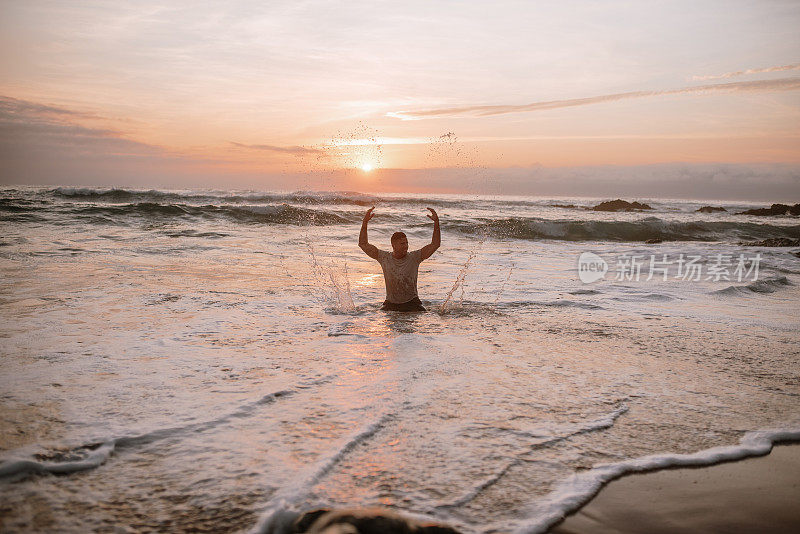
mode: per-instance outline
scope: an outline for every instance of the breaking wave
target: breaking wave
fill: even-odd
[[[200,217],[205,219],[226,218],[241,223],[312,225],[329,225],[349,223],[353,221],[338,215],[324,211],[290,206],[286,204],[278,205],[256,206],[211,205],[197,206],[182,204],[137,203],[118,206],[89,206],[75,209],[75,214],[81,216],[98,216],[116,221],[130,216],[164,218]]]
[[[729,242],[756,241],[774,238],[800,239],[800,225],[785,221],[754,222],[737,218],[733,215],[726,219],[715,218],[707,220],[687,214],[692,220],[675,220],[650,215],[632,219],[626,214],[614,220],[583,209],[583,218],[545,218],[537,216],[549,207],[545,200],[527,201],[504,199],[449,198],[414,196],[377,196],[348,191],[336,192],[299,191],[291,193],[198,191],[175,191],[75,188],[63,187],[35,192],[5,190],[0,202],[0,221],[39,222],[55,218],[59,224],[69,223],[70,217],[89,224],[127,224],[145,219],[168,220],[222,220],[242,224],[336,225],[357,224],[361,221],[364,206],[380,205],[393,207],[380,214],[380,221],[385,224],[400,224],[421,229],[430,223],[421,216],[411,224],[403,208],[393,209],[406,205],[435,206],[447,209],[442,218],[442,230],[499,239],[627,242],[672,241]],[[492,215],[506,212],[509,205],[513,205],[516,216],[500,218]],[[488,215],[481,218],[476,212]]]
[[[729,221],[693,221],[689,222],[667,221],[652,216],[636,221],[575,220],[549,220],[535,217],[525,218],[488,219],[478,223],[463,221],[442,222],[444,226],[465,233],[477,233],[484,232],[492,237],[535,240],[600,241],[626,241],[639,242],[651,240],[676,241],[730,241],[762,239],[769,237],[800,237],[800,225],[787,226]]]
[[[94,204],[52,207],[42,206],[22,207],[18,205],[0,206],[0,220],[12,221],[40,221],[51,215],[59,217],[75,217],[84,223],[105,224],[127,224],[133,220],[148,219],[164,220],[175,219],[225,219],[241,224],[261,224],[322,225],[350,224],[360,219],[361,214],[337,214],[322,210],[292,206],[287,204],[273,205],[198,205],[150,202],[139,202],[128,204]]]
[[[374,196],[353,192],[325,192],[301,191],[289,193],[238,192],[234,193],[216,191],[200,192],[196,191],[180,192],[148,190],[74,188],[59,187],[48,192],[58,198],[80,201],[119,203],[154,202],[209,203],[213,204],[246,202],[253,203],[288,203],[286,202],[313,204],[353,204],[363,206],[372,205],[382,200]]]

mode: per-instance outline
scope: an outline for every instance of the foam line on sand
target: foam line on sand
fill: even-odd
[[[520,534],[537,534],[545,532],[591,500],[606,483],[625,475],[678,467],[705,467],[747,458],[768,455],[776,443],[800,441],[800,428],[752,431],[746,434],[737,445],[715,447],[690,454],[656,454],[609,464],[598,465],[589,470],[577,473],[562,482],[546,497],[533,504],[525,513],[526,518],[519,523],[514,531]]]

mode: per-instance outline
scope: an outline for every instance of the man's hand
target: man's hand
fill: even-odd
[[[440,233],[439,217],[435,210],[429,207],[428,209],[431,213],[426,216],[434,222],[434,228],[431,243],[425,246],[421,250],[421,260],[424,260],[430,257],[439,247],[441,242]]]
[[[368,242],[367,228],[369,220],[375,215],[373,213],[374,207],[368,209],[364,216],[361,229],[359,236],[359,247],[370,257],[377,260],[378,258],[378,248]]]

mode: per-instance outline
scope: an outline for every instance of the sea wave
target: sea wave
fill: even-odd
[[[730,221],[669,221],[654,217],[649,217],[634,221],[584,220],[551,220],[535,217],[517,217],[500,219],[484,219],[477,221],[443,221],[443,226],[466,234],[483,234],[498,238],[538,240],[593,241],[621,241],[642,242],[651,240],[672,241],[732,241],[773,237],[800,237],[800,225],[788,226]]]
[[[767,294],[773,293],[781,289],[794,285],[786,276],[780,276],[779,277],[767,278],[755,281],[745,285],[732,285],[720,290],[714,292],[714,294],[726,296],[740,295]]]
[[[177,218],[199,218],[208,219],[225,218],[239,223],[309,225],[324,225],[349,224],[355,221],[340,215],[321,210],[291,206],[287,204],[275,205],[211,205],[167,204],[148,202],[117,205],[89,205],[70,208],[63,214],[74,215],[90,222],[126,224],[132,218],[166,219]]]
[[[48,191],[53,197],[78,201],[119,203],[152,202],[206,203],[218,204],[227,203],[271,203],[330,204],[353,204],[361,206],[373,205],[383,200],[377,197],[352,191],[332,192],[299,191],[291,193],[248,192],[194,191],[180,192],[176,191],[76,188],[61,187]]]
[[[141,202],[214,203],[287,203],[317,205],[354,205],[364,207],[380,205],[417,205],[443,207],[464,207],[465,199],[448,199],[440,197],[411,196],[397,195],[380,196],[352,191],[309,191],[301,190],[293,192],[236,192],[214,191],[170,191],[150,190],[60,187],[46,191],[47,195],[56,199],[84,202],[128,203]],[[478,205],[529,206],[547,206],[547,202],[543,200],[532,201],[507,199],[487,200],[472,199],[466,202]]]
[[[362,212],[333,212],[317,208],[294,206],[287,204],[207,204],[203,205],[182,203],[160,202],[109,203],[49,204],[26,205],[13,202],[0,203],[0,221],[31,222],[40,222],[55,218],[59,224],[66,223],[65,219],[74,218],[82,223],[99,224],[127,224],[136,219],[185,219],[200,218],[205,220],[224,219],[242,224],[271,224],[308,225],[319,226],[358,223],[362,217]]]
[[[299,191],[292,193],[229,192],[208,191],[174,191],[78,188],[61,187],[37,193],[4,190],[5,198],[0,198],[0,221],[37,222],[57,217],[59,225],[72,215],[85,224],[129,224],[132,218],[179,219],[187,218],[222,219],[244,224],[338,225],[361,223],[364,206],[387,204],[395,207],[380,213],[374,224],[400,225],[429,232],[430,221],[420,216],[410,221],[408,215],[409,205],[452,206],[442,218],[442,230],[470,235],[480,235],[498,239],[631,242],[664,241],[741,242],[778,238],[800,239],[800,225],[785,221],[746,221],[732,216],[728,219],[704,219],[688,213],[682,221],[653,215],[633,219],[626,213],[618,217],[585,212],[584,219],[568,218],[546,218],[539,216],[549,210],[544,200],[532,201],[529,215],[503,216],[507,204],[522,202],[510,199],[450,199],[417,197],[375,196],[350,191],[332,192]]]

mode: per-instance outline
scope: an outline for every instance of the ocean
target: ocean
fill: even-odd
[[[762,203],[643,199],[652,210],[607,213],[589,209],[605,199],[355,193],[6,187],[0,190],[0,346],[0,525],[4,532],[282,532],[295,513],[316,508],[382,507],[452,525],[463,532],[542,532],[592,496],[608,477],[653,467],[708,464],[767,451],[775,441],[800,438],[800,259],[797,248],[744,245],[769,238],[800,238],[799,218],[737,215]],[[432,226],[426,207],[436,208],[442,223],[442,248],[420,266],[419,293],[427,313],[380,312],[385,293],[380,266],[357,247],[361,217],[374,204],[369,242],[387,251],[393,231],[406,231],[411,251],[430,242]],[[725,212],[701,213],[695,210],[707,204],[726,208]]]

